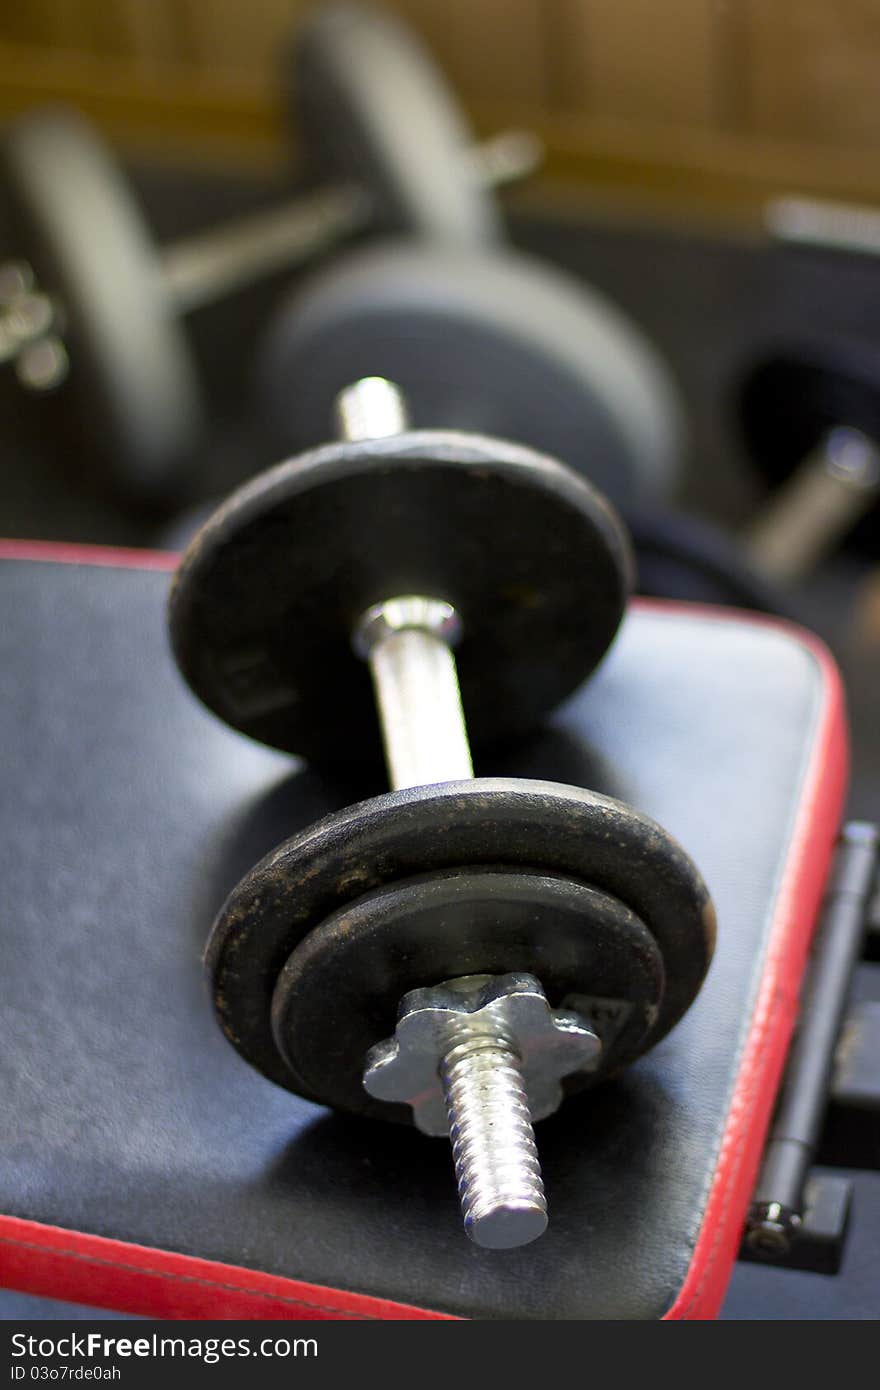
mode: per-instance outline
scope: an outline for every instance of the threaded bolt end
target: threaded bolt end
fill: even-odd
[[[441,1062],[440,1073],[445,1095],[457,1182],[466,1233],[478,1245],[494,1250],[524,1245],[540,1236],[547,1227],[547,1207],[526,1091],[517,1051],[500,1033],[463,1039],[451,1047]]]
[[[335,405],[338,429],[342,438],[351,441],[363,441],[393,436],[405,432],[408,426],[407,408],[402,394],[393,382],[381,377],[367,377],[357,380],[338,394]]]

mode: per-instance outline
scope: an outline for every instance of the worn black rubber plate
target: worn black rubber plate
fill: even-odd
[[[449,870],[395,882],[351,901],[311,931],[288,958],[274,990],[272,1008],[273,1035],[290,1072],[289,1086],[338,1109],[411,1122],[411,1108],[374,1100],[362,1088],[363,1060],[369,1047],[393,1033],[400,998],[412,988],[462,975],[523,971],[538,976],[547,994],[595,1025],[604,1045],[597,1069],[569,1077],[566,1090],[580,1089],[621,1066],[642,1050],[659,1012],[664,984],[663,958],[658,943],[638,917],[620,901],[569,877],[514,866]]]
[[[514,439],[558,458],[588,478],[618,505],[648,504],[673,490],[685,455],[685,432],[678,394],[663,363],[640,331],[595,290],[515,251],[390,242],[353,252],[329,265],[283,303],[270,328],[256,368],[260,410],[274,434],[280,451],[298,451],[326,439],[332,427],[333,402],[339,391],[362,376],[385,375],[402,389],[415,427],[471,430]]]
[[[683,849],[656,823],[613,799],[579,788],[523,779],[479,779],[389,793],[338,812],[284,843],[244,877],[227,900],[212,929],[206,957],[217,1011],[224,1033],[249,1062],[278,1084],[296,1090],[301,1083],[280,1053],[271,1026],[272,998],[289,957],[309,933],[364,895],[421,874],[488,866],[512,875],[519,868],[549,876],[563,876],[616,899],[640,919],[660,948],[666,985],[653,1027],[638,1046],[660,1039],[688,1008],[703,981],[714,947],[715,913],[701,877]],[[487,936],[456,965],[451,956],[435,956],[437,976],[418,981],[427,986],[471,968],[477,973],[517,968],[548,974],[550,1003],[557,1007],[569,993],[593,993],[582,958],[573,964],[571,926],[555,928],[564,942],[557,967],[550,967],[534,934],[529,942],[493,953]],[[394,1028],[392,1001],[413,985],[404,961],[399,958],[377,991],[378,1014],[370,1017],[376,1041]]]
[[[374,226],[378,229],[465,243],[490,242],[501,235],[501,223],[492,195],[474,179],[467,155],[473,141],[463,114],[432,58],[413,33],[393,15],[364,5],[328,4],[318,9],[299,26],[293,49],[292,92],[295,118],[307,161],[321,181],[351,183],[365,189],[371,200]]]
[[[3,140],[2,157],[19,239],[18,251],[33,267],[41,285],[61,302],[71,363],[70,377],[60,390],[86,440],[89,457],[110,489],[134,501],[161,501],[183,489],[182,476],[204,431],[203,407],[193,364],[179,320],[165,293],[160,262],[145,222],[114,159],[85,118],[60,107],[28,114],[10,128]]]
[[[500,440],[425,430],[380,440],[329,445],[262,474],[234,494],[193,539],[181,563],[170,601],[170,631],[179,668],[201,700],[236,729],[280,748],[314,759],[380,760],[379,730],[367,666],[352,652],[351,634],[368,606],[397,595],[420,594],[452,602],[461,616],[464,635],[456,650],[468,728],[475,742],[497,741],[530,728],[588,677],[616,634],[632,579],[627,536],[611,507],[587,483],[551,459]]]

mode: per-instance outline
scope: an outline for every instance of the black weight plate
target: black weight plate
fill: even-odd
[[[273,1036],[289,1069],[288,1087],[339,1110],[411,1122],[411,1108],[375,1100],[362,1089],[363,1062],[368,1048],[394,1033],[398,1004],[407,991],[461,975],[500,974],[518,970],[536,975],[553,1005],[578,1010],[591,1019],[590,1000],[605,999],[605,1035],[600,1067],[596,1072],[568,1077],[566,1091],[578,1090],[628,1063],[647,1047],[665,986],[660,946],[642,922],[619,900],[567,877],[527,869],[491,867],[422,875],[379,888],[350,902],[311,931],[288,958],[274,991],[272,1009]]]
[[[282,844],[244,877],[227,900],[212,928],[206,958],[219,1019],[228,1038],[249,1062],[278,1084],[288,1086],[290,1071],[276,1048],[270,1017],[273,993],[288,957],[308,933],[348,903],[384,885],[421,874],[480,866],[501,866],[509,873],[519,867],[572,878],[620,900],[642,921],[659,944],[667,983],[651,1039],[657,1042],[683,1015],[701,986],[714,946],[715,914],[706,887],[685,851],[655,822],[615,800],[580,788],[525,779],[479,779],[389,793],[335,813]]]
[[[95,131],[76,113],[55,109],[29,114],[10,128],[3,140],[3,161],[21,242],[19,252],[31,263],[42,287],[60,299],[72,369],[62,392],[71,402],[91,455],[111,488],[136,501],[162,501],[181,490],[182,474],[204,430],[202,404],[191,358],[174,310],[165,293],[160,262],[143,219],[122,174]]]
[[[645,596],[743,608],[796,621],[797,617],[775,585],[752,568],[734,535],[701,518],[654,508],[626,518],[636,553],[638,570],[638,592]]]
[[[462,112],[432,59],[413,33],[392,15],[363,5],[331,4],[318,9],[298,30],[293,51],[293,106],[306,157],[319,180],[363,186],[371,197],[374,222],[378,229],[466,243],[491,242],[501,235],[500,219],[491,194],[480,188],[467,158],[473,141]]]
[[[673,489],[684,457],[683,415],[673,383],[659,357],[634,325],[589,287],[514,251],[428,246],[401,242],[366,248],[333,263],[283,304],[269,331],[258,365],[257,389],[262,413],[284,452],[310,447],[329,436],[334,396],[349,383],[369,374],[386,376],[402,388],[415,427],[460,429],[509,437],[554,456],[584,475],[619,505],[649,503]]]
[[[365,608],[388,597],[417,593],[450,601],[461,614],[464,636],[456,650],[468,727],[475,742],[493,741],[528,729],[583,681],[603,656],[619,625],[631,582],[627,535],[606,502],[581,479],[551,459],[503,441],[443,432],[417,432],[386,439],[327,446],[265,472],[235,492],[191,542],[178,571],[170,602],[171,636],[178,665],[200,699],[235,728],[268,743],[313,759],[380,759],[379,733],[368,669],[351,649],[351,633]]]

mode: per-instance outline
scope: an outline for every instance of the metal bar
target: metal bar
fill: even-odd
[[[785,1078],[748,1219],[746,1241],[754,1248],[770,1254],[785,1254],[801,1223],[805,1186],[826,1109],[837,1040],[841,1027],[852,974],[866,932],[866,907],[877,874],[878,830],[874,825],[854,821],[844,827],[826,897],[809,972],[797,1033],[789,1055]]]
[[[187,313],[284,268],[291,268],[366,226],[371,216],[371,200],[365,187],[338,184],[304,192],[276,207],[243,217],[171,244],[162,251],[162,275],[167,294],[180,312]],[[528,131],[504,131],[463,153],[468,174],[482,187],[493,188],[525,178],[541,164],[544,146]]]
[[[531,131],[514,129],[500,132],[471,147],[465,155],[472,176],[478,187],[493,189],[521,181],[537,171],[544,159],[544,145],[540,138]]]
[[[390,782],[394,790],[474,777],[454,656],[449,644],[428,627],[412,626],[389,631],[372,645],[367,655],[375,692]],[[387,611],[393,603],[381,606]],[[402,600],[414,604],[420,600]]]
[[[769,201],[765,210],[765,222],[770,233],[775,239],[792,244],[875,256],[880,254],[880,212],[871,206],[807,198],[785,197]]]
[[[823,556],[872,506],[880,492],[880,449],[874,441],[856,429],[842,425],[830,431],[780,489],[744,537],[748,558],[760,571],[777,582],[794,582],[809,572]]]
[[[369,199],[359,189],[340,185],[302,194],[278,207],[262,211],[176,243],[162,250],[163,285],[175,306],[182,313],[191,312],[276,271],[295,266],[364,226],[370,215]]]
[[[400,595],[372,606],[360,619],[353,634],[353,647],[370,667],[391,787],[396,789],[470,778],[473,772],[455,660],[452,649],[460,634],[460,623],[453,607],[442,600],[418,595]],[[393,383],[382,377],[364,377],[343,390],[336,399],[337,422],[342,439],[354,441],[376,439],[397,435],[407,428],[408,414],[403,395]]]
[[[383,438],[403,433],[408,427],[408,412],[402,394],[393,383],[382,377],[365,377],[357,381],[339,393],[335,403],[335,410],[338,432],[343,439],[353,441]]]

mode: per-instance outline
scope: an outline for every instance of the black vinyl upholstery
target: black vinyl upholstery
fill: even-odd
[[[223,1038],[214,1021],[199,958],[212,917],[238,876],[297,827],[378,788],[331,779],[233,734],[200,707],[179,679],[168,651],[163,618],[169,575],[142,570],[4,559],[0,564],[0,878],[3,884],[0,1080],[0,1212],[465,1316],[512,1318],[654,1318],[668,1311],[686,1276],[705,1206],[823,706],[823,681],[815,655],[786,630],[681,607],[635,609],[599,673],[531,740],[477,770],[586,784],[636,805],[677,836],[702,869],[719,911],[719,944],[707,984],[688,1016],[660,1046],[619,1079],[574,1100],[537,1130],[552,1218],[548,1233],[532,1247],[501,1254],[477,1251],[461,1234],[448,1145],[401,1128],[336,1116],[282,1091],[251,1071]]]

